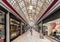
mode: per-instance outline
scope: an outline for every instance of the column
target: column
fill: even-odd
[[[22,21],[21,23],[21,36],[22,34]]]
[[[41,31],[43,35],[43,22],[41,20]]]
[[[40,38],[43,39],[43,25],[42,20],[40,24],[41,28],[40,33]]]
[[[10,30],[9,19],[9,11],[6,15],[6,42],[10,42]]]
[[[24,30],[26,33],[26,24],[24,24]]]

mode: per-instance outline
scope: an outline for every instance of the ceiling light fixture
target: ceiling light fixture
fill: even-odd
[[[31,10],[34,8],[32,7],[34,6],[30,5],[29,8]]]

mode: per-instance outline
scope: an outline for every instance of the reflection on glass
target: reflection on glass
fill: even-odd
[[[10,34],[11,38],[9,39],[12,39],[18,36],[19,34],[20,36],[20,22],[14,19],[10,18]]]
[[[4,13],[0,11],[0,42],[4,42],[5,36],[5,15],[4,17],[5,14]]]

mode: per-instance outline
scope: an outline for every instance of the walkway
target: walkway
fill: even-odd
[[[39,33],[34,30],[33,29],[33,34],[32,36],[30,32],[29,29],[26,33],[20,36],[11,42],[52,42],[46,38],[42,39],[40,39],[39,34]]]

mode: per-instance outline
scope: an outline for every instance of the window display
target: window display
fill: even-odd
[[[5,15],[1,10],[0,13],[0,42],[5,42]]]
[[[48,32],[47,29],[48,31],[47,26],[43,26],[43,35],[47,35]]]
[[[10,31],[11,30],[10,34],[11,32],[11,39],[15,37],[16,35],[16,26],[14,25],[10,25],[11,27]]]
[[[21,25],[22,23],[22,33],[26,32],[25,31],[24,25],[25,27],[25,25],[22,21]]]
[[[47,26],[48,34],[50,36],[52,36],[60,40],[60,18],[53,20],[49,22],[43,24]]]
[[[20,22],[17,20],[13,18],[10,18],[10,35],[11,39],[10,37],[11,40],[15,38],[19,35],[20,35]]]

